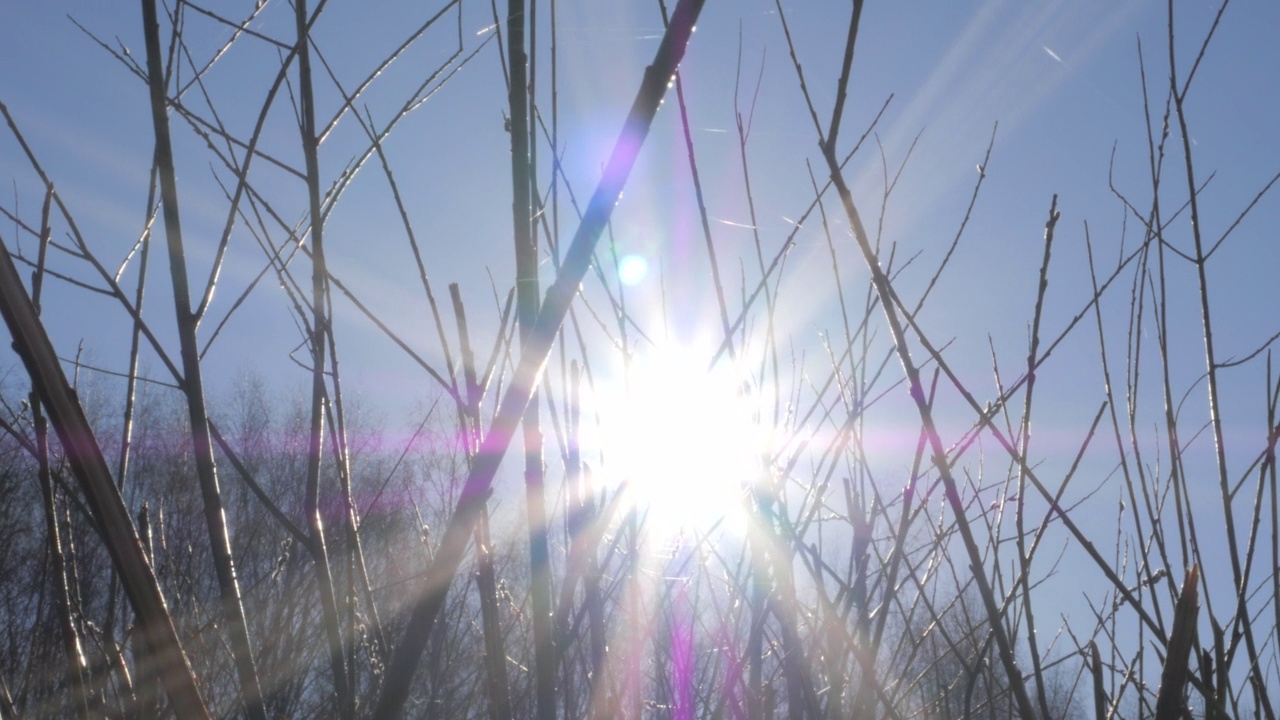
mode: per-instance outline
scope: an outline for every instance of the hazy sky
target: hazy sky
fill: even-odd
[[[1084,239],[1086,223],[1101,267],[1141,241],[1141,231],[1107,186],[1113,162],[1115,187],[1145,212],[1151,195],[1138,49],[1141,40],[1156,133],[1168,88],[1165,4],[1145,0],[868,2],[862,22],[840,152],[847,152],[892,95],[881,122],[850,166],[861,214],[902,268],[899,293],[917,298],[956,233],[994,127],[999,124],[985,183],[963,241],[920,320],[982,399],[993,397],[992,347],[1009,378],[1023,365],[1048,205],[1056,192],[1060,213],[1044,332],[1055,337],[1091,294]],[[448,83],[401,123],[385,146],[450,330],[447,284],[460,284],[481,356],[492,346],[496,299],[512,284],[509,153],[504,124],[506,93],[488,4],[468,0],[435,27],[374,85],[360,109],[381,125],[443,62]],[[145,216],[152,136],[145,86],[67,16],[118,51],[143,58],[139,8],[130,3],[53,0],[0,5],[0,94],[103,264],[115,271],[141,232]],[[806,161],[823,181],[817,144],[773,2],[709,0],[682,70],[692,133],[732,308],[760,277],[739,152],[735,110],[751,118],[747,155],[762,253],[768,263],[813,197]],[[1187,102],[1199,182],[1212,178],[1200,201],[1205,235],[1215,241],[1280,168],[1279,3],[1242,0],[1228,7]],[[719,322],[673,94],[662,110],[611,228],[621,257],[629,257],[627,303],[652,337],[662,336],[664,314],[672,336],[695,343],[714,336]],[[584,205],[663,29],[656,2],[561,0],[557,6],[557,129],[573,196]],[[443,370],[443,359],[400,218],[374,159],[327,218],[326,234],[332,270],[423,357]],[[1222,356],[1251,353],[1277,330],[1280,202],[1268,195],[1221,249],[1210,267]],[[307,371],[286,359],[301,343],[288,300],[269,274],[230,321],[206,359],[214,392],[224,391],[236,371],[253,368],[284,387],[304,385]],[[336,329],[346,380],[399,427],[434,389],[429,379],[344,299],[336,298]],[[346,89],[353,87],[440,3],[333,1],[316,27],[316,43]],[[784,272],[778,322],[809,373],[822,367],[820,334],[841,332],[830,255],[816,215],[797,235]],[[1077,332],[1041,373],[1043,399],[1053,409],[1037,428],[1048,467],[1064,468],[1102,398],[1094,329]],[[227,210],[221,188],[231,178],[184,122],[174,122],[192,282],[203,283]],[[72,358],[81,342],[96,365],[122,370],[127,358],[127,316],[102,298],[60,282],[48,287],[44,315],[62,355]],[[828,121],[848,18],[845,2],[808,1],[783,3],[819,116]],[[278,65],[276,48],[251,38],[238,43],[207,77],[206,88],[223,123],[247,137]],[[1187,290],[1185,305],[1175,304],[1180,386],[1202,404],[1203,355],[1191,265],[1178,262],[1169,271]],[[236,231],[202,337],[205,341],[265,263],[250,234]],[[34,224],[44,194],[10,134],[0,139],[0,204]],[[1257,363],[1229,378],[1227,402],[1245,448],[1259,443],[1261,369]],[[302,185],[259,159],[252,172],[285,224],[303,219]],[[1195,1],[1177,4],[1176,46],[1182,78],[1217,9]],[[861,304],[866,274],[833,198],[827,205],[846,289]],[[148,314],[173,356],[177,353],[163,254],[153,255]],[[268,119],[263,146],[285,163],[302,166],[287,94]],[[336,179],[364,139],[349,115],[321,149],[326,180]],[[193,57],[203,64],[230,31],[188,11],[186,29]],[[551,124],[549,8],[540,4],[536,96]],[[276,1],[252,28],[291,43],[290,8]],[[1117,353],[1123,349],[1128,286],[1111,296]],[[33,252],[34,242],[3,220],[0,235],[9,251]],[[1186,197],[1180,156],[1164,172],[1171,197]],[[566,242],[577,222],[563,183],[558,218]],[[83,263],[60,255],[52,264],[75,278],[97,282]],[[1168,231],[1174,246],[1190,250],[1185,214]],[[340,102],[327,83],[319,115],[331,118]],[[233,18],[247,15],[253,3],[213,3]],[[883,443],[914,445],[885,422]],[[548,187],[549,151],[540,146],[540,186]],[[604,333],[585,312],[578,317],[590,339]],[[184,98],[206,115],[206,102],[195,87]],[[884,187],[901,169],[900,179],[882,206]],[[128,288],[136,281],[136,261],[122,275]],[[555,277],[548,257],[542,282]]]

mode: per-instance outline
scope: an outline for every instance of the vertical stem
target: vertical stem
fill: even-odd
[[[1280,440],[1280,424],[1277,411],[1280,404],[1280,386],[1274,382],[1270,353],[1268,353],[1266,370],[1268,390],[1267,421],[1270,435],[1263,467],[1261,471],[1262,479],[1269,491],[1270,509],[1270,544],[1272,567],[1280,568],[1280,497],[1277,488],[1277,463],[1276,445]],[[1272,595],[1272,606],[1273,616],[1276,627],[1280,628],[1280,572],[1271,573],[1270,584]],[[1273,641],[1280,647],[1280,636]]]
[[[552,224],[551,233],[551,241],[554,267],[558,270],[560,266],[559,178],[559,159],[561,151],[559,140],[558,109],[558,83],[557,0],[550,0],[550,26],[551,119],[551,150],[553,166],[551,177],[550,198]]]
[[[355,701],[346,664],[339,613],[319,505],[320,467],[323,455],[324,420],[326,399],[325,365],[329,322],[325,303],[327,272],[323,240],[323,217],[321,209],[318,151],[319,140],[316,132],[314,98],[309,49],[309,19],[305,0],[295,2],[301,128],[309,201],[312,268],[311,327],[312,380],[311,417],[304,503],[311,534],[309,548],[317,568],[318,587],[329,645],[329,658],[341,717],[348,719],[355,717]]]
[[[747,643],[748,683],[746,695],[747,716],[749,720],[763,720],[763,641],[764,635],[766,580],[762,563],[754,563],[750,571],[752,597],[750,601],[750,625]]]
[[[133,424],[137,391],[142,325],[141,314],[144,302],[144,294],[151,244],[151,227],[155,218],[156,174],[154,170],[150,174],[151,178],[147,203],[148,218],[142,234],[138,277],[134,300],[136,314],[131,332],[129,361],[128,365],[119,455],[116,478],[117,487],[123,490],[128,474],[132,446]],[[110,586],[104,631],[103,636],[110,639],[115,637],[116,610],[119,593],[118,578],[113,577]]]
[[[347,438],[342,388],[338,368],[337,346],[333,334],[328,333],[328,346],[333,368],[333,401],[330,408],[331,420],[337,459],[341,498],[345,515],[350,562],[348,567],[349,577],[349,621],[354,625],[358,616],[355,609],[359,597],[363,596],[376,654],[380,656],[386,652],[387,643],[380,615],[375,601],[360,534],[361,522],[352,490],[349,444]],[[326,297],[331,315],[332,311],[332,295]],[[355,635],[353,626],[349,635]],[[353,685],[355,673],[352,669]]]
[[[506,659],[497,594],[497,584],[489,533],[488,513],[485,507],[476,526],[475,539],[477,551],[476,585],[480,600],[480,611],[484,645],[489,717],[493,720],[507,720],[513,716],[506,672]],[[481,389],[478,382],[473,352],[459,286],[454,282],[449,287],[457,324],[465,387],[465,402],[460,402],[459,413],[468,464],[473,462],[479,439]]]
[[[1039,359],[1040,327],[1044,301],[1048,284],[1048,273],[1055,227],[1060,216],[1056,193],[1052,199],[1044,235],[1044,251],[1032,324],[1031,340],[1027,358],[1027,375],[1023,414],[1020,431],[1019,465],[1017,487],[1018,496],[1015,510],[1016,540],[1020,568],[1019,579],[1023,608],[1027,623],[1026,635],[1036,684],[1037,699],[1044,718],[1051,717],[1047,699],[1040,652],[1037,642],[1035,620],[1031,598],[1030,570],[1032,559],[1026,540],[1025,508],[1028,488],[1026,470],[1030,462],[1029,453],[1032,408],[1036,378],[1035,370]]]
[[[1261,665],[1253,630],[1252,612],[1248,606],[1249,586],[1247,559],[1243,567],[1236,531],[1233,506],[1234,491],[1230,487],[1219,390],[1218,365],[1213,337],[1207,271],[1208,256],[1205,252],[1192,149],[1192,143],[1185,112],[1185,100],[1199,60],[1195,62],[1180,91],[1175,61],[1173,1],[1169,0],[1167,7],[1168,20],[1170,85],[1182,144],[1189,200],[1190,222],[1195,251],[1194,262],[1197,273],[1205,355],[1209,410],[1215,446],[1224,525],[1236,599],[1233,633],[1242,633],[1250,666],[1255,680],[1260,679]],[[1269,720],[1274,720],[1274,711],[1266,694],[1260,694],[1262,715]],[[1214,21],[1215,30],[1227,5],[1226,0],[1220,5]],[[1211,28],[1206,44],[1214,32]]]
[[[66,680],[71,687],[70,699],[75,708],[76,717],[88,718],[88,711],[84,671],[84,657],[78,632],[73,618],[64,553],[58,524],[56,500],[48,458],[48,426],[37,397],[33,391],[31,399],[31,408],[36,437],[38,457],[38,474],[43,502],[50,562],[53,566],[57,613],[62,632],[66,664]]]
[[[144,302],[144,294],[151,243],[150,218],[142,238],[142,246],[140,251],[138,280],[134,300],[134,308],[138,314],[131,331],[130,350],[123,425],[121,434],[120,453],[116,481],[122,489],[128,472],[132,439],[133,421],[135,406],[142,329],[141,314]],[[153,208],[153,197],[148,198],[148,209]]]
[[[142,0],[152,116],[156,141],[155,159],[160,179],[163,212],[183,369],[183,390],[186,395],[197,478],[200,485],[205,517],[221,598],[220,614],[227,626],[246,711],[252,720],[266,720],[262,697],[243,610],[217,476],[203,389],[196,332],[197,320],[191,310],[175,173],[167,114],[166,81],[161,65],[161,50],[155,0]]]
[[[522,347],[526,345],[539,313],[538,250],[532,222],[531,165],[529,94],[524,34],[526,19],[525,0],[509,0],[507,24],[508,54],[510,65],[509,103],[510,107],[514,237],[516,266],[517,314]],[[550,570],[538,393],[534,390],[524,412],[522,422],[525,457],[525,481],[530,545],[531,595],[537,716],[541,720],[552,720],[556,713],[556,668],[553,630]]]
[[[85,661],[77,628],[73,618],[73,611],[66,570],[66,565],[57,517],[56,498],[49,461],[48,424],[34,386],[30,395],[31,414],[36,437],[38,476],[43,502],[50,559],[54,572],[54,585],[58,619],[62,629],[66,667],[65,681],[72,687],[70,698],[78,718],[88,718],[88,710],[84,669]],[[40,312],[40,303],[47,251],[51,238],[49,222],[50,208],[54,190],[52,185],[48,185],[42,210],[40,240],[37,265],[32,280],[32,304],[37,316]]]
[[[512,706],[505,667],[507,660],[504,646],[497,594],[497,586],[489,528],[488,511],[484,509],[476,525],[475,538],[477,549],[477,561],[476,582],[481,604],[481,618],[485,652],[486,680],[490,720],[506,720],[512,717]]]
[[[1171,90],[1184,153],[1191,230],[1195,249],[1194,262],[1197,273],[1206,363],[1206,384],[1208,392],[1208,408],[1213,431],[1225,530],[1233,581],[1243,606],[1243,597],[1247,591],[1242,585],[1241,561],[1236,534],[1231,490],[1227,464],[1219,395],[1218,368],[1212,328],[1207,270],[1208,258],[1204,251],[1201,229],[1202,218],[1199,209],[1199,194],[1196,183],[1191,142],[1184,109],[1185,89],[1179,90],[1175,62],[1173,23],[1173,4],[1171,0],[1168,5],[1169,58]],[[1248,632],[1249,624],[1246,619],[1245,628]]]

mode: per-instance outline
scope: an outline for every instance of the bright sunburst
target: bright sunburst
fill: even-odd
[[[605,469],[612,484],[625,484],[629,505],[646,516],[649,532],[667,538],[682,531],[700,535],[716,527],[741,534],[747,521],[743,501],[745,487],[759,477],[764,443],[749,383],[728,370],[707,370],[709,355],[681,347],[665,347],[633,359],[628,378],[597,388]]]

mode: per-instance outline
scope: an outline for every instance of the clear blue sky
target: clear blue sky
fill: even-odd
[[[1001,122],[987,183],[950,281],[969,304],[960,328],[981,356],[987,330],[1020,342],[1025,322],[1008,323],[1000,310],[1031,296],[1034,270],[1041,250],[1037,240],[1051,194],[1059,193],[1066,237],[1055,260],[1078,262],[1081,222],[1087,219],[1105,249],[1121,215],[1106,186],[1113,143],[1119,184],[1140,189],[1146,160],[1134,41],[1141,35],[1158,101],[1167,49],[1161,2],[991,2],[979,3],[867,3],[844,137],[852,142],[891,92],[895,97],[879,129],[887,163],[896,168],[914,136],[921,137],[885,217],[885,227],[907,256],[921,250],[930,259],[954,232],[993,123]],[[0,28],[4,51],[0,94],[104,258],[118,260],[138,232],[145,197],[150,135],[144,87],[67,19],[68,14],[108,43],[120,42],[141,57],[140,21],[133,6],[74,0],[7,5]],[[709,3],[685,64],[686,87],[713,218],[748,225],[737,155],[732,91],[740,36],[744,111],[763,61],[758,104],[749,151],[763,243],[774,250],[806,202],[805,159],[817,159],[812,128],[803,110],[772,2]],[[406,123],[390,144],[438,288],[457,281],[477,314],[488,296],[488,270],[505,284],[507,163],[502,128],[505,89],[493,42]],[[1205,215],[1222,226],[1271,174],[1280,152],[1269,118],[1280,116],[1280,97],[1272,91],[1280,56],[1268,37],[1280,24],[1280,11],[1271,3],[1245,0],[1229,7],[1190,104],[1201,172],[1216,172]],[[560,3],[560,114],[566,163],[579,198],[586,197],[661,29],[655,3]],[[617,226],[625,250],[701,263],[701,238],[673,258],[662,196],[686,198],[687,168],[671,105],[665,109],[621,213],[635,212],[647,221]],[[338,265],[357,284],[409,269],[402,257],[383,267],[379,243],[404,249],[380,174],[373,167],[331,219]],[[423,13],[404,3],[380,3],[354,12],[335,2],[319,25],[321,47],[354,84],[395,36]],[[829,107],[846,16],[843,3],[821,2],[787,6],[817,103]],[[220,112],[228,125],[246,133],[267,80],[260,63],[272,56],[248,43],[210,78]],[[178,133],[186,220],[221,229],[221,199],[205,158],[184,128]],[[404,84],[425,74],[455,43],[455,25],[447,20],[387,78],[387,90],[368,102],[374,116],[387,115]],[[1241,263],[1221,262],[1244,286],[1262,284],[1267,264],[1254,261],[1274,209],[1265,204],[1232,244]],[[41,199],[13,142],[0,143],[0,169],[16,182],[19,211],[35,212]],[[865,216],[877,217],[882,168],[872,146],[854,171]],[[1179,45],[1199,43],[1214,9],[1189,2],[1179,9]],[[490,22],[487,3],[464,3],[461,32],[465,53],[479,45]],[[323,158],[332,175],[345,162],[356,134],[338,132]],[[227,34],[193,13],[188,23],[199,53]],[[421,304],[412,274],[390,284],[388,301]],[[749,233],[726,223],[714,228],[727,253],[750,244]],[[289,160],[297,160],[288,115],[282,110],[273,140]],[[288,37],[287,12],[268,13],[258,29]],[[226,303],[240,271],[257,271],[257,257],[246,251],[246,265],[228,267]],[[66,343],[96,338],[50,318]],[[801,233],[796,266],[809,246],[826,253],[817,235]],[[404,318],[399,329],[430,341],[416,319]],[[1077,300],[1087,289],[1060,283],[1060,300]],[[256,323],[242,319],[235,329],[252,334]],[[681,292],[679,273],[671,272],[671,292]],[[549,90],[544,56],[539,91]]]
[[[869,2],[863,19],[841,149],[846,152],[890,95],[894,96],[876,134],[891,177],[920,137],[883,215],[884,242],[896,242],[899,263],[920,254],[901,279],[901,294],[915,298],[956,232],[994,124],[1000,124],[982,195],[951,267],[920,319],[933,337],[983,400],[994,396],[989,338],[1008,379],[1022,366],[1049,199],[1057,192],[1061,214],[1044,332],[1055,335],[1091,294],[1083,244],[1086,221],[1101,264],[1114,263],[1126,213],[1107,187],[1114,148],[1115,184],[1145,210],[1151,197],[1136,42],[1141,38],[1157,123],[1166,92],[1168,47],[1163,2],[1135,1]],[[0,6],[0,93],[96,251],[114,269],[139,234],[144,215],[152,138],[144,85],[67,19],[68,14],[109,44],[142,56],[139,9],[130,3],[63,0]],[[739,108],[745,113],[757,97],[748,153],[760,235],[767,261],[811,199],[805,160],[822,165],[772,1],[709,1],[682,72],[713,229],[732,298],[759,278],[737,149],[734,86],[741,56]],[[503,120],[506,101],[497,44],[491,42],[398,129],[387,145],[440,302],[447,303],[447,284],[460,283],[482,355],[492,342],[493,278],[502,294],[512,282],[509,158]],[[1228,7],[1188,102],[1198,176],[1215,175],[1200,204],[1207,236],[1216,239],[1280,167],[1279,3],[1241,0]],[[649,311],[655,334],[664,290],[674,334],[690,338],[715,330],[717,319],[673,96],[660,115],[613,224],[621,253],[646,259],[650,272],[628,291],[629,306]],[[656,2],[562,2],[558,6],[559,123],[565,167],[579,202],[584,204],[662,30]],[[333,269],[425,357],[443,367],[421,288],[377,162],[368,166],[331,217],[326,229]],[[1280,200],[1267,195],[1210,265],[1222,356],[1250,352],[1277,330]],[[305,383],[305,371],[284,358],[301,341],[277,284],[268,279],[234,318],[208,358],[216,392],[241,368],[253,368],[286,387]],[[1047,468],[1063,470],[1102,397],[1093,329],[1079,330],[1043,372],[1038,444]],[[399,426],[417,399],[431,396],[431,382],[340,298],[336,329],[348,381]],[[427,12],[421,2],[334,3],[317,26],[318,45],[350,88]],[[812,219],[788,259],[779,312],[783,333],[808,354],[806,372],[822,370],[818,335],[840,326],[826,243]],[[492,35],[488,3],[467,1],[388,72],[367,98],[369,113],[384,122],[408,90],[460,46],[464,58]],[[62,355],[73,356],[80,341],[102,367],[124,368],[126,315],[84,292],[57,282],[47,290],[46,319]],[[175,122],[192,280],[204,278],[226,207],[201,141]],[[847,18],[844,2],[787,2],[787,12],[820,116],[829,114]],[[218,112],[235,133],[247,135],[274,69],[275,51],[246,40],[208,78]],[[1175,304],[1180,387],[1203,406],[1203,354],[1191,267],[1181,263],[1171,271],[1186,290],[1186,304]],[[1260,364],[1227,377],[1228,441],[1252,449],[1261,441]],[[38,219],[42,194],[11,136],[0,139],[0,203],[30,221]],[[247,234],[236,233],[204,337],[262,265],[261,254]],[[874,139],[850,166],[862,214],[871,227],[880,220],[884,172]],[[1177,3],[1177,50],[1183,76],[1216,11],[1206,2]],[[254,171],[287,223],[301,219],[301,185],[259,161]],[[149,315],[176,357],[163,255],[154,256]],[[861,296],[866,276],[834,201],[829,206],[846,284]],[[282,102],[269,122],[266,142],[285,161],[301,166],[291,114]],[[325,177],[336,178],[361,137],[350,121],[322,149]],[[187,25],[196,57],[206,58],[227,31],[192,13]],[[293,32],[288,6],[279,2],[253,28],[288,42]],[[1112,295],[1116,351],[1122,352],[1128,287]],[[543,44],[538,69],[538,101],[550,108],[549,59]],[[1191,247],[1185,215],[1169,231],[1176,246]],[[566,239],[577,223],[563,195],[559,222]],[[79,278],[92,278],[83,265],[63,257],[54,265]],[[951,442],[971,418],[959,410],[948,416]],[[1132,248],[1142,234],[1130,217],[1124,246]],[[906,454],[885,459],[889,472],[905,472]],[[338,107],[331,91],[321,101],[323,118]],[[4,221],[0,235],[13,251],[16,232]],[[588,316],[579,315],[589,337],[601,337]],[[1162,409],[1146,405],[1153,434]],[[1179,169],[1165,174],[1173,184],[1186,189]],[[223,3],[236,16],[252,3]]]

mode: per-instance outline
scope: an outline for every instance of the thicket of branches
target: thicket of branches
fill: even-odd
[[[962,301],[941,282],[980,202],[993,148],[975,148],[976,182],[950,242],[906,261],[884,221],[896,180],[886,166],[881,197],[858,198],[848,173],[868,162],[882,112],[857,128],[846,118],[863,3],[843,7],[844,53],[812,57],[777,3],[778,30],[812,136],[793,149],[813,186],[789,236],[758,232],[740,256],[714,238],[690,113],[723,97],[687,97],[678,68],[703,2],[653,3],[665,30],[611,151],[590,193],[563,172],[555,80],[556,2],[493,4],[491,33],[463,38],[461,0],[430,8],[368,67],[333,68],[334,49],[317,39],[327,4],[256,2],[235,17],[197,3],[142,0],[140,44],[101,41],[101,50],[147,89],[154,157],[139,239],[121,258],[75,216],[6,107],[9,137],[29,161],[18,180],[41,208],[0,207],[13,229],[0,232],[0,305],[18,357],[0,392],[0,717],[400,717],[947,718],[1276,717],[1280,532],[1275,460],[1280,392],[1269,361],[1276,328],[1216,325],[1212,263],[1272,185],[1241,199],[1238,216],[1204,217],[1188,111],[1217,20],[1191,54],[1139,60],[1148,140],[1144,189],[1113,189],[1125,220],[1104,241],[1047,197],[1042,235],[1042,263],[1026,269],[1038,289],[1015,320],[1029,328],[1025,353],[979,384],[952,367],[949,328],[931,328],[925,308]],[[702,245],[719,350],[707,365],[737,370],[773,440],[738,481],[748,530],[696,526],[662,540],[647,533],[653,519],[604,476],[627,473],[591,444],[595,377],[653,345],[663,318],[628,304],[613,233],[633,220],[620,196],[656,116],[685,141],[679,171],[693,194],[680,204]],[[395,129],[495,52],[503,62],[510,161],[485,205],[512,218],[514,276],[496,277],[492,311],[464,307],[462,289],[433,287],[427,225],[395,180],[416,158],[387,150]],[[434,339],[402,336],[328,250],[349,231],[327,223],[359,176],[393,209],[422,290],[416,301]],[[209,348],[236,344],[237,311],[266,299],[290,311],[299,330],[294,360],[309,386],[298,399],[249,372],[224,393],[211,392]],[[350,373],[339,316],[357,317],[418,369],[419,422],[402,433],[343,393]],[[41,301],[66,287],[88,292],[129,322],[128,355],[83,360],[51,345]],[[1077,390],[1093,417],[1065,453],[1033,443],[1032,419],[1055,410],[1036,398],[1054,378],[1051,361],[1075,346],[1098,362],[1094,386]],[[458,44],[390,106],[365,102],[415,44],[456,22]],[[818,285],[831,285],[836,328],[817,345],[793,336],[778,308]],[[1051,310],[1054,249],[1068,237],[1089,249],[1085,302]],[[830,248],[830,276],[789,279],[786,258],[802,231]],[[742,185],[755,228],[749,112],[735,95],[740,175],[713,179]],[[1228,441],[1224,386],[1262,377],[1238,415],[1266,423]],[[230,95],[218,72],[247,58],[266,86],[256,101]],[[1060,621],[1045,589],[1067,572],[1088,611]],[[885,466],[875,424],[911,418],[911,443]],[[178,179],[196,152],[223,196],[191,198]],[[187,209],[216,207],[221,233],[191,232]],[[494,493],[503,476],[520,477],[523,493]],[[230,264],[255,271],[233,283],[219,274]]]

